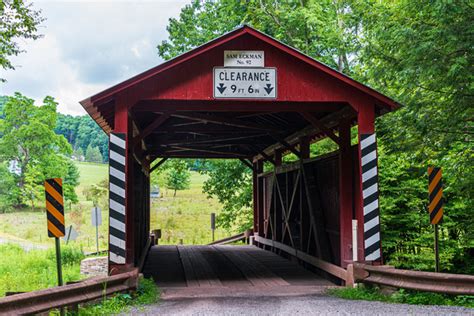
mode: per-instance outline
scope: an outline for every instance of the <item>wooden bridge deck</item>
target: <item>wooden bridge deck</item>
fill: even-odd
[[[231,287],[269,287],[304,286],[332,286],[332,283],[305,269],[297,264],[269,251],[263,250],[253,246],[161,246],[153,246],[150,250],[143,271],[145,277],[152,277],[161,288],[208,288]]]

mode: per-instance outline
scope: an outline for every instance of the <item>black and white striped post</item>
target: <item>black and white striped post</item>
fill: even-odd
[[[111,133],[109,141],[109,262],[116,264],[126,264],[126,206],[125,202],[126,198],[126,137],[124,133]]]
[[[378,183],[377,150],[376,133],[371,133],[369,134],[360,134],[360,140],[362,183],[363,216],[364,222],[364,256],[366,261],[381,261],[380,230],[379,194]]]

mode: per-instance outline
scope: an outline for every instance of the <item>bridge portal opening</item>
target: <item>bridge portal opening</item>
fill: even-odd
[[[150,230],[150,174],[169,158],[238,159],[252,171],[253,204],[253,235],[251,248],[241,251],[242,257],[236,256],[230,248],[176,249],[182,267],[202,261],[218,267],[223,265],[209,259],[226,258],[234,263],[258,253],[271,251],[305,265],[310,265],[342,280],[345,266],[355,260],[381,264],[382,260],[378,197],[378,178],[376,136],[374,125],[375,118],[398,107],[394,101],[309,57],[248,26],[244,26],[91,97],[80,103],[110,137],[110,203],[109,268],[115,272],[126,270],[138,265],[149,249],[147,243]],[[310,144],[324,138],[331,139],[337,150],[331,154],[310,156]],[[354,125],[358,127],[358,144],[351,147],[351,129]],[[296,160],[289,164],[281,162],[286,153],[294,154]],[[249,260],[253,264],[244,269],[265,266],[264,260]],[[148,258],[155,256],[158,262],[166,259],[152,248]],[[357,221],[357,233],[353,235],[353,221]]]

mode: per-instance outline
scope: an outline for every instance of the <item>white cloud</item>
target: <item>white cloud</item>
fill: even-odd
[[[170,17],[176,17],[182,8],[189,0],[174,1],[37,1],[34,6],[42,10],[42,15],[47,19],[39,30],[45,37],[33,42],[28,41],[20,43],[28,51],[12,59],[17,70],[0,73],[0,77],[7,79],[7,83],[0,84],[0,95],[10,95],[17,91],[38,101],[49,95],[54,96],[59,103],[59,112],[77,115],[85,113],[78,102],[110,86],[156,65],[162,62],[157,54],[156,45],[167,37],[166,26]]]

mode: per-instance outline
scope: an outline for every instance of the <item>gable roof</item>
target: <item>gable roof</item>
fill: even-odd
[[[388,112],[396,109],[401,106],[396,101],[361,83],[334,69],[275,39],[249,26],[245,25],[234,30],[191,50],[126,80],[79,102],[92,117],[96,117],[101,116],[96,112],[100,112],[100,106],[113,100],[115,95],[164,71],[168,70],[189,60],[246,34],[250,35],[288,54],[293,56],[311,66],[353,87],[365,94],[372,97],[377,101],[377,105],[384,107]]]

